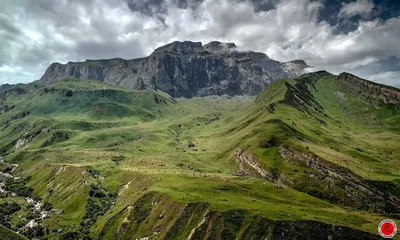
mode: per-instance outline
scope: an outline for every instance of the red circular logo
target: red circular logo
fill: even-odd
[[[395,235],[397,231],[397,227],[395,223],[391,220],[388,219],[384,220],[379,224],[378,230],[380,234],[383,238],[391,238]]]

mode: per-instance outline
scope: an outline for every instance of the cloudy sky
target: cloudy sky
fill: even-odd
[[[400,4],[397,0],[223,0],[46,0],[1,0],[0,11],[0,84],[8,83],[29,82],[39,79],[51,62],[83,61],[87,59],[99,59],[119,57],[129,59],[146,56],[157,47],[176,40],[200,41],[204,43],[214,40],[234,42],[241,48],[264,52],[272,58],[281,61],[303,59],[316,70],[325,69],[333,73],[350,72],[377,82],[400,87]]]

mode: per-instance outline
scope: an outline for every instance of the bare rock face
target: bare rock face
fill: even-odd
[[[360,78],[351,74],[347,73],[342,73],[338,76],[337,80],[342,84],[363,96],[366,102],[369,102],[373,104],[400,104],[400,90],[396,88],[376,83],[366,80]]]
[[[387,202],[391,212],[400,212],[400,206],[399,208],[400,200],[398,197],[393,195],[386,190],[374,184],[363,179],[349,170],[339,166],[331,163],[319,157],[312,153],[308,152],[300,152],[290,147],[286,147],[281,145],[278,150],[278,151],[283,158],[297,160],[304,163],[308,167],[312,168],[324,176],[328,176],[332,178],[341,180],[347,184],[364,193],[366,197],[365,201],[370,201],[366,198],[370,198],[376,199]],[[386,212],[386,210],[382,208],[382,212]]]
[[[174,42],[156,49],[150,56],[144,58],[129,60],[120,59],[98,60],[87,60],[83,62],[70,62],[66,64],[53,63],[48,68],[39,82],[48,83],[72,77],[101,81],[108,84],[117,85],[131,89],[152,89],[164,91],[174,97],[188,97],[212,95],[257,95],[267,85],[273,81],[282,78],[295,77],[303,73],[308,66],[304,61],[300,60],[283,63],[271,59],[264,53],[248,51],[238,51],[234,43],[223,43],[214,41],[204,45],[200,42],[183,41],[185,42]]]
[[[8,84],[2,84],[4,85],[0,85],[0,93],[4,92],[12,88],[13,86],[14,88],[14,85]]]
[[[246,165],[255,171],[264,178],[273,183],[277,182],[277,176],[275,176],[271,173],[261,167],[261,165],[253,154],[249,153],[247,153],[243,150],[241,148],[237,148],[235,151],[236,162],[238,165],[241,172],[245,171],[244,170],[244,165]]]
[[[245,168],[250,169],[254,171],[264,178],[268,181],[276,184],[281,187],[285,185],[289,185],[287,186],[293,185],[293,182],[288,179],[283,173],[278,174],[270,171],[263,168],[256,156],[255,154],[250,151],[246,151],[246,150],[239,147],[235,149],[235,160],[239,168],[239,172],[240,174],[244,174],[246,172]]]
[[[304,69],[308,67],[309,67],[305,62],[304,60],[295,60],[293,61],[285,62],[282,64],[286,72],[289,72],[298,76],[304,73]]]

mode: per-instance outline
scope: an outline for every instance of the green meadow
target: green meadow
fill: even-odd
[[[0,154],[5,162],[1,164],[3,171],[10,171],[10,164],[19,164],[11,174],[25,180],[20,188],[32,189],[31,195],[63,212],[38,221],[44,232],[40,239],[111,239],[116,236],[121,239],[150,237],[156,239],[184,239],[190,237],[206,238],[215,232],[220,238],[259,239],[269,236],[274,221],[288,221],[309,220],[342,226],[375,234],[380,220],[387,218],[400,219],[398,212],[392,211],[384,200],[372,198],[342,180],[324,176],[316,170],[299,161],[282,157],[278,149],[286,145],[298,152],[311,153],[328,163],[342,168],[394,197],[400,197],[400,153],[398,149],[400,141],[400,106],[375,103],[341,86],[334,75],[324,72],[302,75],[296,79],[282,79],[272,83],[259,96],[252,98],[228,97],[212,97],[185,99],[174,99],[161,92],[149,90],[134,91],[107,85],[94,81],[70,79],[43,86],[38,84],[20,85],[0,94]],[[0,198],[0,204],[16,202],[21,208],[2,223],[1,232],[19,231],[27,223],[32,210],[22,196],[7,195]],[[261,168],[275,176],[284,177],[289,184],[283,184],[265,179],[251,165],[240,169],[236,153],[238,147],[255,159]],[[200,228],[205,215],[213,228]],[[35,228],[31,233],[21,232],[28,238],[41,233]],[[263,227],[265,233],[253,225]]]

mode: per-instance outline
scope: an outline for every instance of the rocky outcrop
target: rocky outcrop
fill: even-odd
[[[309,67],[304,60],[293,60],[295,61],[291,61],[283,63],[283,68],[284,66],[285,71],[292,73],[298,76],[304,73],[304,69]]]
[[[2,84],[4,85],[0,85],[0,93],[4,92],[14,87],[16,85],[6,84]]]
[[[285,177],[283,173],[280,174],[269,171],[263,168],[259,162],[257,158],[253,153],[240,148],[235,149],[235,159],[237,164],[239,168],[239,174],[245,174],[246,170],[244,169],[248,168],[256,172],[264,178],[270,182],[278,184],[278,186],[289,185],[293,184],[290,180]]]
[[[351,74],[347,73],[341,73],[337,78],[338,81],[349,89],[354,91],[364,97],[365,100],[374,104],[400,104],[400,89],[376,83],[366,80],[360,78]]]
[[[372,199],[376,199],[380,201],[386,202],[390,205],[386,208],[391,212],[400,212],[400,199],[397,197],[390,194],[383,189],[381,189],[353,173],[349,170],[344,168],[328,162],[324,160],[312,153],[308,152],[299,152],[290,147],[280,146],[278,150],[281,156],[284,158],[297,160],[304,163],[308,167],[313,169],[320,173],[323,176],[327,176],[331,178],[338,179],[358,190],[365,194],[368,198]]]
[[[212,95],[256,95],[269,83],[280,78],[294,77],[302,73],[309,66],[301,60],[283,63],[271,59],[264,53],[248,51],[239,51],[234,43],[223,43],[215,41],[205,45],[199,42],[183,42],[174,42],[156,49],[150,56],[144,58],[129,60],[120,59],[98,60],[87,60],[83,62],[70,62],[66,64],[54,63],[49,66],[45,73],[39,81],[43,83],[49,83],[68,78],[77,78],[98,80],[108,84],[117,85],[131,89],[157,89],[165,92],[174,97],[188,97]]]
[[[25,147],[37,137],[42,131],[43,130],[37,130],[39,131],[27,132],[21,136],[18,140],[15,145],[15,149],[17,149],[17,150]]]
[[[304,111],[311,113],[316,113],[323,114],[323,107],[318,103],[310,89],[315,89],[315,85],[318,80],[326,76],[330,76],[331,74],[325,71],[317,71],[319,72],[310,73],[306,75],[302,75],[302,76],[296,79],[294,84],[289,84],[288,82],[284,82],[287,89],[285,96],[284,102],[288,104],[293,106],[299,110]]]
[[[246,165],[257,172],[260,175],[264,178],[271,182],[275,182],[276,181],[276,177],[272,174],[262,168],[261,166],[252,154],[247,153],[243,150],[241,148],[237,148],[235,151],[236,162],[239,166],[240,172],[244,172],[244,165]]]

